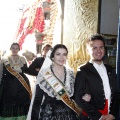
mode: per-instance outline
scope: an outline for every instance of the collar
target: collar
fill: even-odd
[[[103,60],[101,64],[97,64],[97,63],[91,60],[89,62],[93,64],[94,66],[103,67],[104,67],[104,65]]]

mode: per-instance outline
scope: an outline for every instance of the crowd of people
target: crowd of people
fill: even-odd
[[[115,68],[111,67],[110,65],[104,64],[103,60],[105,53],[105,37],[99,34],[95,34],[86,40],[86,47],[88,52],[90,56],[90,60],[85,64],[80,66],[76,74],[75,75],[73,69],[67,68],[66,64],[68,52],[68,50],[66,46],[62,44],[58,44],[52,47],[51,45],[47,44],[43,45],[41,53],[42,53],[41,57],[36,58],[28,65],[27,60],[23,55],[19,55],[20,47],[18,43],[13,43],[10,48],[11,53],[8,55],[5,54],[0,61],[0,120],[113,120],[117,120],[117,116],[119,109],[119,100],[120,96],[116,96],[119,94],[116,94],[119,90],[117,82],[117,77]],[[27,76],[27,74],[30,75],[37,77],[34,84],[34,90],[31,89],[30,80]]]

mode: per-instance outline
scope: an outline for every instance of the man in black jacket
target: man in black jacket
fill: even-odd
[[[117,84],[116,75],[115,68],[114,70],[111,66],[103,64],[103,59],[105,52],[105,44],[104,37],[101,35],[97,34],[92,36],[88,40],[86,46],[87,44],[87,50],[90,56],[90,61],[85,64],[86,65],[81,66],[79,70],[76,75],[75,86],[75,100],[76,102],[83,110],[82,114],[80,116],[80,120],[114,120],[116,115],[117,109],[118,111],[117,103],[115,98],[115,94],[117,90]],[[86,94],[89,94],[91,98],[90,101],[87,101],[87,100],[89,96],[87,95],[85,100],[81,98]]]
[[[37,57],[31,64],[29,67],[30,73],[35,76],[37,76],[40,69],[41,68],[46,56],[47,52],[51,49],[51,45],[47,44],[46,44],[44,45],[43,45],[41,53],[42,53],[42,56],[41,57]]]

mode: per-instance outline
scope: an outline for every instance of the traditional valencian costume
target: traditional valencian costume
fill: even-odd
[[[18,56],[18,60],[16,61],[10,56],[6,58],[3,58],[0,62],[0,120],[26,120],[26,115],[27,115],[30,103],[31,92],[30,87],[29,81],[27,77],[26,77],[24,73],[27,69],[27,65],[26,61],[24,57]]]
[[[74,90],[74,84],[75,80],[73,71],[70,69],[66,69],[64,66],[64,70],[65,76],[63,80],[58,79],[55,75],[53,71],[52,64],[46,67],[44,67],[44,65],[48,65],[50,63],[46,60],[50,58],[47,57],[37,77],[36,85],[34,93],[32,99],[29,111],[27,118],[27,120],[78,120],[78,119],[77,115],[80,114],[81,110],[74,102],[71,98],[73,96]]]

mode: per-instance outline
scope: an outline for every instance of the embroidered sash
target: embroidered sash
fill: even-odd
[[[30,95],[30,99],[32,97],[32,93],[30,88],[22,76],[9,66],[11,65],[9,64],[6,65],[4,62],[6,68],[10,73],[16,77],[25,88],[29,93]]]
[[[69,107],[75,112],[76,112],[78,116],[82,113],[82,109],[80,108],[79,107],[74,101],[75,100],[70,99],[69,96],[68,96],[66,91],[62,84],[59,82],[59,80],[54,77],[50,72],[46,72],[44,76],[45,79],[51,87],[52,87],[55,92],[56,94],[57,92],[58,97]]]

